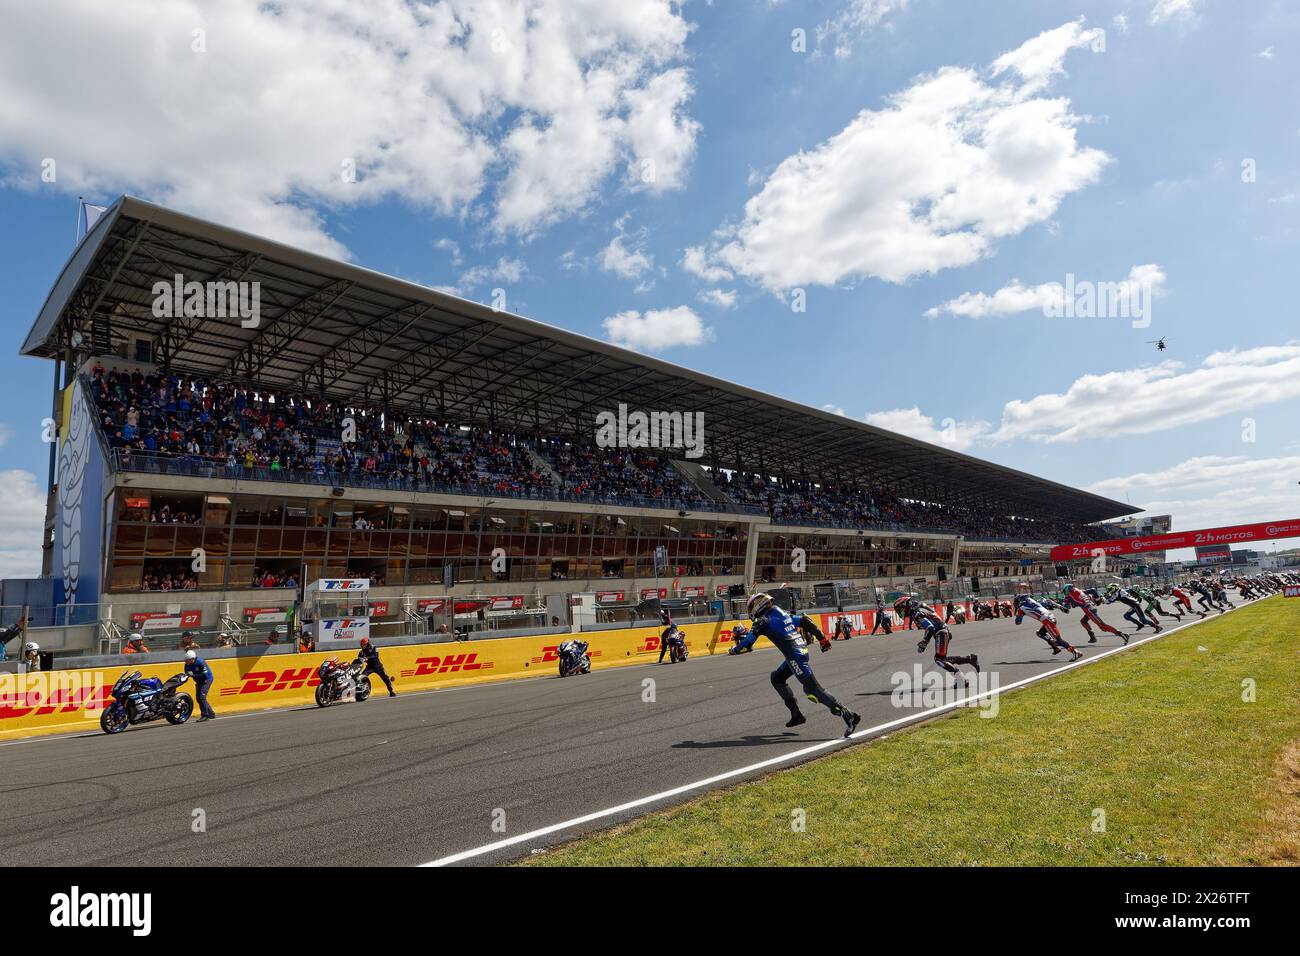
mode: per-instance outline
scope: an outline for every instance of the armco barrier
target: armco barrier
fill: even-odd
[[[20,675],[0,674],[0,740],[63,732],[98,730],[100,715],[115,681],[126,670],[139,669],[143,675],[165,679],[182,670],[180,662],[134,666],[127,655],[118,666]],[[557,646],[569,635],[549,635],[454,643],[399,645],[380,648],[381,659],[399,691],[423,690],[479,682],[556,674]],[[333,655],[328,652],[209,660],[215,678],[208,695],[215,710],[221,713],[313,704],[319,664]],[[583,633],[595,669],[654,661],[659,655],[661,627],[644,627]],[[682,625],[690,652],[695,655],[724,654],[730,644],[733,621]],[[383,685],[375,679],[375,693],[384,694]],[[339,656],[348,660],[351,652],[339,651]]]

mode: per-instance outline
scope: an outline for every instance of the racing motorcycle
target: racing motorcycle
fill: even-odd
[[[688,650],[682,632],[676,628],[671,628],[664,636],[664,640],[668,647],[670,663],[684,662],[688,657]]]
[[[350,701],[363,702],[371,695],[371,685],[370,678],[362,673],[365,668],[365,662],[360,658],[345,666],[337,656],[322,663],[318,669],[319,683],[315,692],[316,703],[321,707],[327,707],[334,703]]]
[[[580,640],[567,640],[559,645],[558,649],[559,673],[560,678],[578,674],[588,674],[591,670],[591,664],[588,652],[588,642]]]
[[[123,673],[110,691],[113,702],[104,709],[100,719],[101,729],[108,734],[117,734],[132,725],[164,718],[173,725],[184,724],[192,714],[194,703],[189,694],[177,694],[177,689],[191,679],[187,673],[176,674],[165,682],[155,677],[143,678],[139,670]]]
[[[974,606],[974,617],[976,621],[992,620],[995,615],[993,606],[985,602],[976,602]]]

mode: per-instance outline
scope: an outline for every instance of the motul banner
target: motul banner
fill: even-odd
[[[1300,536],[1300,519],[1291,519],[1286,521],[1261,523],[1165,534],[1133,537],[1059,546],[1052,549],[1050,556],[1053,562],[1093,558],[1099,550],[1106,555],[1135,554],[1217,544],[1225,544],[1261,540],[1273,540]]]

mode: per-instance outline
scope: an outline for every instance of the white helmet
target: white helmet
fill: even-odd
[[[196,659],[196,652],[193,650],[188,650],[185,655],[186,661],[192,661]]]
[[[24,653],[37,652],[39,651],[39,644],[32,642],[27,642],[23,647]]]

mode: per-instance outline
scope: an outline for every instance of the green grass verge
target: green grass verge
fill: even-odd
[[[1233,865],[1292,862],[1277,846],[1295,847],[1296,834],[1278,833],[1296,822],[1267,811],[1279,788],[1275,765],[1300,732],[1300,600],[1274,598],[1004,696],[994,719],[967,709],[917,728],[693,801],[533,857],[530,865]],[[805,813],[805,830],[794,833],[791,819],[796,808]],[[1256,701],[1243,701],[1243,680],[1254,681]],[[1105,811],[1104,831],[1093,829],[1096,810]]]

